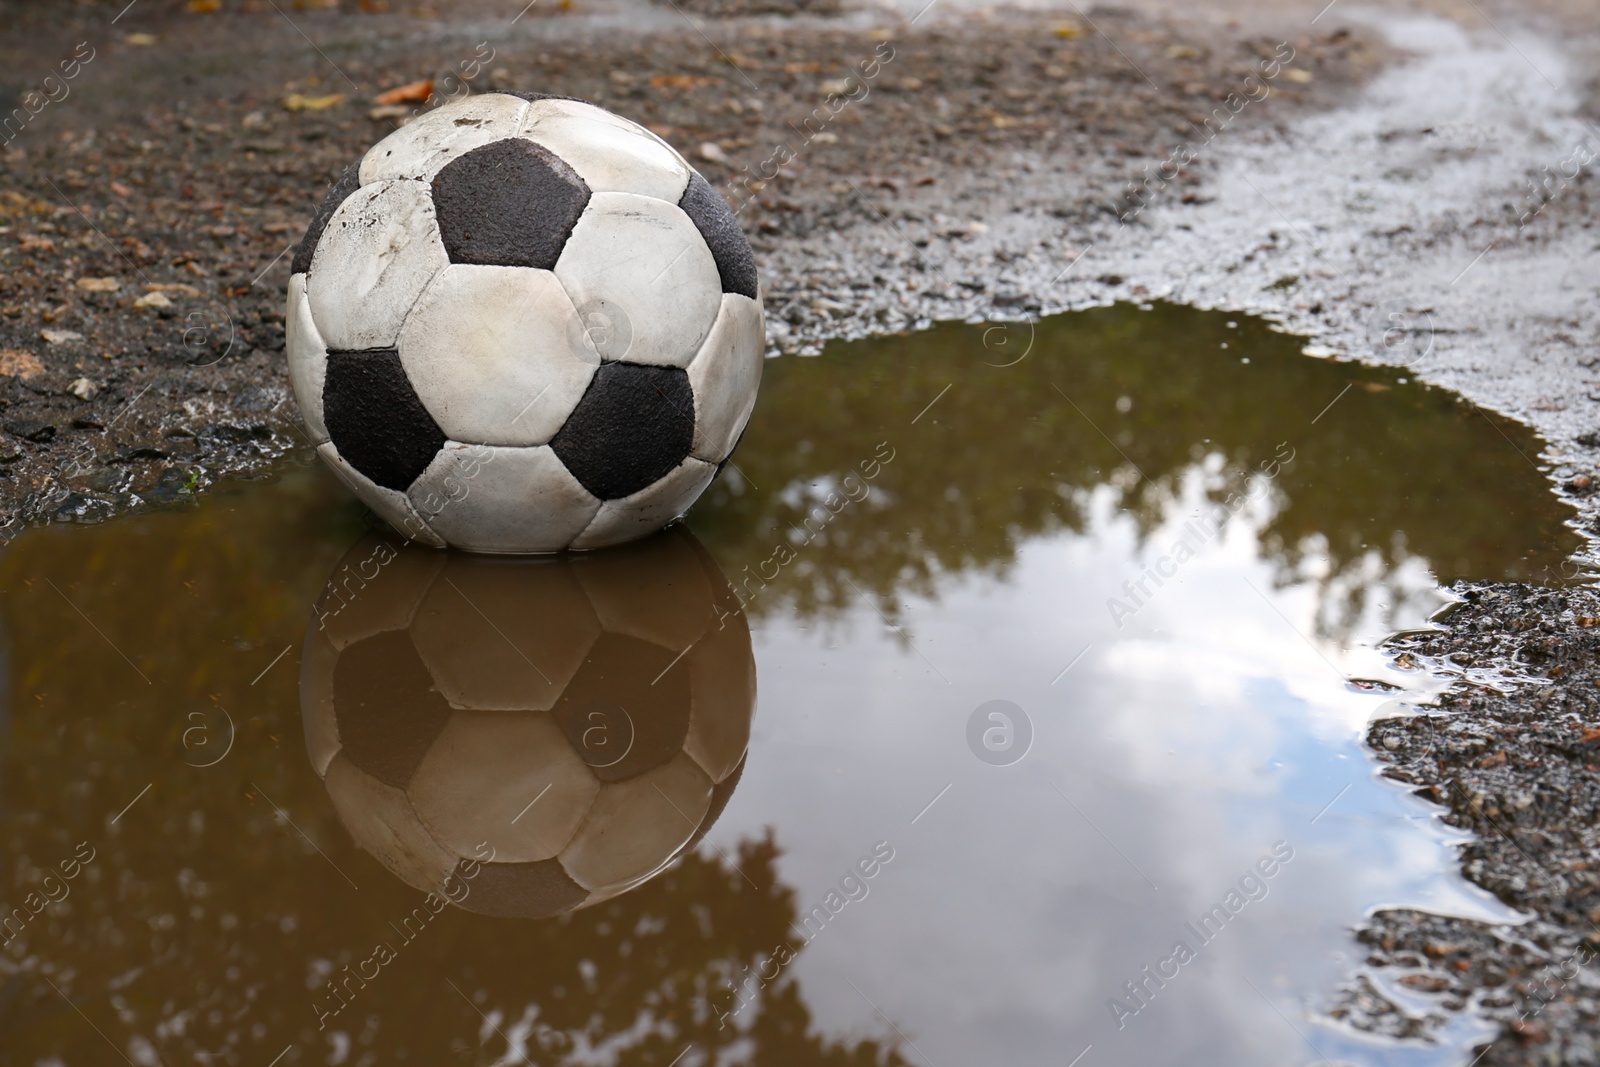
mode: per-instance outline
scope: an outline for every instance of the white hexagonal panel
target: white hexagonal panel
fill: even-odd
[[[709,333],[721,306],[722,291],[719,272],[709,249],[688,215],[676,206],[650,197],[624,193],[595,193],[579,219],[554,269],[579,311],[609,323],[621,323],[630,337],[625,352],[606,350],[606,358],[635,363],[687,367]]]
[[[310,303],[306,295],[306,274],[293,274],[289,280],[285,322],[286,342],[285,346],[290,382],[305,423],[312,435],[312,445],[326,442],[330,438],[323,419],[323,404],[322,399],[327,367],[327,350],[312,318]]]
[[[308,756],[319,776],[325,775],[332,760],[341,748],[334,705],[333,678],[338,652],[322,629],[314,623],[309,629],[303,646],[299,688],[302,711],[302,721]]]
[[[691,681],[691,716],[683,750],[717,783],[730,775],[748,748],[751,723],[756,701],[756,669],[747,625],[742,613],[724,618],[720,627],[714,625],[685,658]]]
[[[438,891],[459,860],[431,837],[418,818],[404,792],[379,782],[354,766],[342,755],[335,755],[323,780],[340,820],[358,846],[366,850],[409,885],[425,892]]]
[[[565,736],[546,714],[507,712],[461,712],[453,715],[422,761],[407,790],[413,806],[434,837],[461,856],[473,856],[484,841],[494,849],[494,862],[531,862],[554,857],[574,835],[602,786],[569,745]]]
[[[515,136],[522,126],[527,103],[508,94],[489,93],[455,101],[418,115],[374,145],[362,159],[358,179],[363,186],[380,180],[410,179],[428,182],[445,166],[468,151],[494,140]]]
[[[532,561],[498,560],[453,556],[420,605],[411,629],[412,641],[434,680],[436,689],[453,707],[478,710],[546,710],[555,705],[601,630],[584,589],[566,567]]]
[[[313,255],[306,283],[313,319],[328,350],[358,350],[395,347],[408,312],[429,282],[449,262],[436,221],[430,188],[422,182],[399,180],[373,183],[352,193],[333,213]]]
[[[642,126],[597,107],[577,101],[551,99],[532,102],[523,118],[522,135],[544,146],[568,163],[594,192],[623,192],[652,197],[675,205],[682,196],[690,178],[690,169],[677,151]]]
[[[528,448],[471,445],[450,440],[409,489],[410,500],[430,526],[457,548],[486,553],[552,552],[566,548],[599,512],[601,505],[571,475],[548,445]]]
[[[601,359],[580,322],[569,295],[553,272],[527,267],[452,264],[441,270],[423,293],[398,337],[401,362],[420,399],[446,435],[457,441],[499,445],[539,445],[550,441],[582,396]]]
[[[329,578],[313,610],[312,628],[326,637],[334,651],[341,651],[364,639],[386,631],[407,629],[412,623],[417,608],[445,559],[443,555],[418,549],[406,550],[402,539],[389,533],[366,538],[343,559]]]
[[[580,829],[559,858],[570,876],[585,888],[598,891],[645,876],[669,859],[693,835],[711,804],[711,782],[694,762],[681,752],[669,762],[624,782],[603,785]]]
[[[695,403],[695,427],[692,454],[715,464],[729,456],[753,410],[764,363],[765,337],[761,303],[739,294],[723,293],[718,317],[703,345],[687,368]]]
[[[689,508],[709,484],[716,472],[715,465],[690,457],[649,487],[630,496],[603,503],[590,523],[570,542],[573,549],[600,548],[633,540],[660,527]]]
[[[437,547],[444,547],[445,543],[428,525],[418,513],[404,493],[376,485],[347,463],[339,454],[335,444],[328,442],[318,446],[317,453],[346,484],[356,496],[399,532],[410,539]]]
[[[640,638],[678,654],[695,642],[715,621],[711,587],[698,557],[681,533],[671,531],[610,552],[574,560],[571,570],[583,587],[604,631]]]

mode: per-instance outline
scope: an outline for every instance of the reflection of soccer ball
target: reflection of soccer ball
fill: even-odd
[[[363,501],[410,538],[482,552],[512,553],[598,547],[645,536],[680,514],[696,499],[731,453],[752,409],[762,368],[764,329],[753,254],[727,203],[669,145],[642,127],[584,102],[536,95],[492,92],[438,107],[385,137],[340,179],[316,214],[293,261],[286,315],[290,380],[317,450]]]
[[[590,556],[521,560],[432,552],[370,534],[351,550],[329,580],[306,642],[300,686],[308,750],[344,824],[357,842],[407,883],[428,892],[466,885],[465,908],[493,915],[536,917],[567,911],[617,895],[651,877],[699,840],[726,805],[742,769],[755,697],[754,663],[747,625],[728,582],[692,535],[676,527],[646,541]],[[489,856],[475,872],[464,863]]]

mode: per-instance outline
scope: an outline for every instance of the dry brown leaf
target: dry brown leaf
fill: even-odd
[[[433,79],[422,79],[387,90],[373,97],[373,103],[381,106],[408,103],[425,103],[433,91]]]

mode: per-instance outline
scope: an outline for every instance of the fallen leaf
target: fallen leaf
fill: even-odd
[[[679,74],[657,75],[650,79],[649,84],[652,88],[690,88],[720,84],[722,79],[714,77]]]
[[[116,279],[107,277],[81,277],[76,280],[75,284],[78,289],[88,292],[115,292],[120,288],[120,284]]]
[[[1083,36],[1084,32],[1082,27],[1075,23],[1060,23],[1054,27],[1053,32],[1056,37],[1063,39],[1075,39]]]
[[[433,91],[433,81],[429,79],[422,79],[393,88],[378,94],[373,99],[373,103],[379,105],[390,105],[406,103],[425,103]]]
[[[298,93],[292,93],[281,100],[281,106],[285,109],[291,111],[317,111],[329,109],[339,104],[345,99],[345,95],[337,93],[319,96],[310,96]]]
[[[367,113],[369,120],[378,121],[390,119],[404,119],[413,112],[414,108],[404,105],[385,105],[371,108]]]
[[[144,47],[151,46],[157,43],[158,39],[156,36],[148,33],[140,32],[126,35],[125,42],[131,45]]]
[[[7,349],[0,352],[0,375],[21,379],[26,383],[45,371],[43,365],[32,353],[18,349]]]

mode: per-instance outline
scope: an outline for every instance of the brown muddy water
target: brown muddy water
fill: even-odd
[[[1390,700],[1423,700],[1441,680],[1393,666],[1375,648],[1390,631],[1426,624],[1449,581],[1545,576],[1576,543],[1526,430],[1394,372],[1315,359],[1259,321],[1172,307],[1117,307],[1010,326],[957,325],[770,362],[755,419],[732,465],[679,528],[637,547],[562,560],[482,560],[402,547],[306,455],[267,479],[101,525],[31,530],[0,555],[0,905],[0,1064],[677,1064],[1107,1064],[1464,1063],[1478,1031],[1458,1021],[1442,1045],[1375,1043],[1325,1019],[1333,990],[1363,966],[1350,931],[1373,906],[1404,904],[1492,920],[1516,918],[1456,875],[1456,835],[1401,789],[1378,779],[1360,741],[1363,723]],[[1390,987],[1413,1010],[1435,1008],[1427,995]]]

